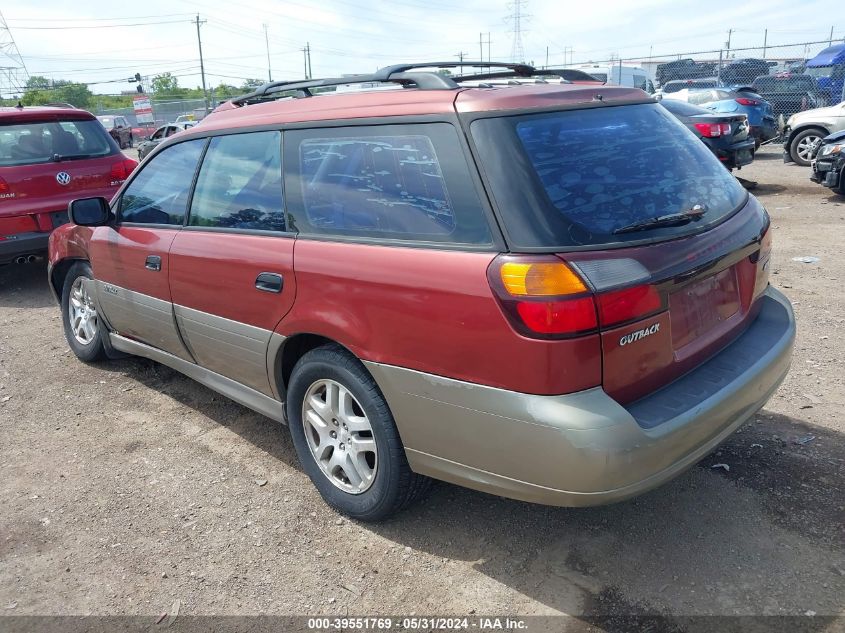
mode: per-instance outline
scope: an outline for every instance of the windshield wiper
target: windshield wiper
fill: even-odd
[[[79,159],[90,158],[94,156],[93,154],[84,154],[66,155],[54,154],[52,158],[53,162],[59,162],[65,160],[70,160]]]
[[[705,214],[706,210],[702,205],[695,205],[693,208],[683,212],[664,215],[651,218],[615,229],[612,234],[619,234],[633,232],[657,227],[682,225],[694,220],[698,220]]]

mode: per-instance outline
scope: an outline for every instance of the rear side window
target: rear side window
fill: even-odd
[[[445,123],[432,124],[368,126],[285,132],[285,141],[288,210],[299,233],[445,243],[490,244],[493,240],[454,127]]]
[[[57,155],[63,160],[68,160],[100,157],[109,155],[119,151],[115,144],[97,121],[91,120],[80,120],[58,121],[51,121],[0,125],[0,166],[12,166],[45,163],[55,160]]]
[[[131,223],[183,225],[188,198],[205,139],[197,139],[170,146],[158,154],[143,166],[124,191],[121,201],[119,221]]]
[[[567,248],[610,244],[635,240],[668,238],[694,233],[734,212],[747,198],[746,192],[705,146],[661,105],[645,104],[530,115],[479,119],[472,123],[471,133],[513,247]],[[680,226],[659,227],[637,232],[615,234],[614,230],[663,215],[684,212],[700,204],[707,210],[700,220]]]
[[[204,157],[191,205],[189,225],[194,226],[277,231],[285,231],[285,225],[282,194],[281,149],[281,132],[269,131],[217,137],[213,138]]]

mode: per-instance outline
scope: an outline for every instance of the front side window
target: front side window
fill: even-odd
[[[281,132],[269,131],[216,137],[212,139],[203,161],[191,205],[189,225],[194,226],[277,231],[285,231],[285,224],[282,193],[281,155]]]
[[[173,145],[157,154],[154,158],[145,164],[143,168],[133,179],[124,192],[121,201],[119,217],[120,222],[152,224],[183,225],[188,198],[205,139],[197,139]]]
[[[460,244],[490,244],[493,240],[454,127],[445,123],[434,124],[369,126],[286,132],[285,144],[290,181],[287,186],[289,209],[298,230],[302,233]]]

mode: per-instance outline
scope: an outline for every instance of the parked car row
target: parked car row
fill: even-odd
[[[761,144],[778,136],[778,125],[772,106],[758,94],[748,90],[730,90],[721,88],[699,89],[685,89],[662,95],[664,105],[671,101],[677,100],[701,107],[716,113],[725,114],[743,114],[747,117],[750,128],[750,134],[755,141],[755,148],[758,148]]]

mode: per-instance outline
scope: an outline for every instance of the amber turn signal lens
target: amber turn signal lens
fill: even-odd
[[[516,262],[505,262],[501,267],[501,278],[504,286],[508,293],[515,296],[557,296],[574,294],[586,292],[587,288],[578,276],[563,263],[543,262],[526,263]]]

